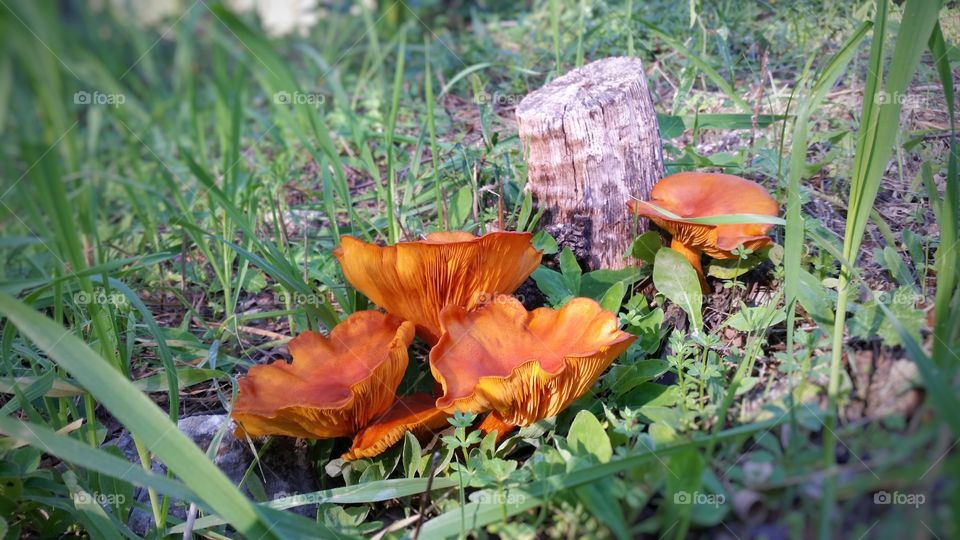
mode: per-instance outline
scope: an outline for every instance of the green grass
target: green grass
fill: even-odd
[[[83,2],[6,1],[0,5],[0,253],[6,263],[0,275],[0,530],[5,535],[135,537],[127,525],[133,509],[148,515],[153,538],[201,532],[212,537],[370,536],[396,523],[388,538],[477,536],[528,537],[752,536],[762,524],[802,537],[814,522],[821,537],[902,537],[928,530],[939,538],[957,535],[957,370],[960,336],[960,282],[958,278],[958,166],[953,75],[959,61],[957,7],[924,1],[831,3],[806,0],[769,3],[539,1],[531,3],[380,3],[372,9],[332,4],[308,35],[270,39],[252,14],[239,15],[217,2],[187,3],[160,27],[143,28],[118,13],[93,11]],[[495,227],[536,232],[551,261],[531,281],[551,306],[581,294],[616,312],[638,342],[572,408],[495,443],[491,438],[467,445],[409,437],[381,456],[341,465],[345,440],[306,442],[317,491],[278,499],[264,487],[263,462],[253,463],[237,487],[212,463],[225,432],[201,449],[175,428],[178,419],[205,412],[229,412],[238,379],[251,366],[281,357],[287,339],[306,329],[324,330],[371,303],[347,285],[331,252],[344,234],[389,244],[447,228],[481,233]],[[704,267],[723,292],[701,299],[697,279],[650,234],[637,240],[631,269],[588,272],[539,230],[540,212],[524,189],[527,170],[511,111],[524,95],[586,61],[627,53],[643,58],[664,136],[668,170],[717,169],[758,180],[781,202],[784,217],[711,216],[702,223],[769,222],[778,247]],[[877,492],[925,495],[921,505],[875,504]],[[131,461],[109,443],[128,432],[136,456]],[[262,460],[290,446],[252,440]],[[413,362],[403,387],[430,389]],[[888,373],[893,364],[916,375],[899,389]],[[181,517],[192,503],[199,514],[190,525]],[[79,104],[81,94],[110,104]]]
[[[840,368],[844,346],[843,340],[850,273],[860,251],[865,230],[893,144],[899,123],[900,104],[896,99],[884,100],[877,103],[882,88],[883,95],[894,96],[904,95],[939,14],[940,4],[935,2],[922,3],[916,2],[907,5],[890,64],[888,78],[884,81],[884,51],[888,4],[879,2],[875,24],[861,116],[863,120],[860,129],[850,187],[849,203],[843,246],[843,259],[837,287],[838,296],[833,333],[833,344],[828,395],[830,399],[824,444],[825,468],[832,468],[836,462],[835,409],[837,405],[840,381]],[[832,479],[828,482],[822,505],[820,537],[829,537],[831,532],[835,484]],[[940,412],[950,414],[949,409]]]

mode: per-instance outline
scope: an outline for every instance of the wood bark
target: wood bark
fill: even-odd
[[[545,210],[540,224],[557,239],[561,246],[571,247],[578,259],[591,270],[602,268],[622,268],[629,264],[625,257],[636,234],[646,229],[646,223],[638,223],[628,211],[627,202],[631,197],[647,200],[653,186],[664,174],[662,146],[656,115],[640,59],[628,57],[614,57],[593,62],[560,77],[526,96],[517,107],[519,133],[528,167],[527,190],[531,191],[537,207]]]

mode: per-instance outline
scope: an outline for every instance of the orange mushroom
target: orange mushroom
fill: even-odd
[[[498,443],[506,437],[516,426],[503,420],[496,411],[493,411],[488,414],[479,425],[478,428],[483,434],[488,434],[492,432],[496,432],[496,436],[495,441]]]
[[[418,393],[398,399],[389,409],[355,436],[350,450],[340,457],[347,461],[379,455],[402,438],[408,431],[417,436],[448,426],[447,420],[450,414],[436,407],[436,397],[426,393]]]
[[[701,252],[718,259],[729,259],[737,257],[731,252],[739,245],[754,250],[770,245],[773,241],[766,235],[772,224],[754,223],[711,225],[692,223],[688,219],[731,214],[751,214],[777,217],[779,210],[777,203],[761,185],[733,175],[714,173],[684,172],[665,177],[653,187],[650,201],[631,201],[627,204],[635,214],[648,218],[672,235],[671,247],[685,256],[697,272],[704,292],[710,292],[700,262]]]
[[[414,323],[419,334],[431,345],[439,340],[441,332],[439,318],[440,310],[449,304],[474,309],[488,298],[514,292],[539,265],[543,253],[532,246],[530,233],[496,232],[477,237],[465,232],[430,233],[424,241],[406,242],[384,247],[363,242],[348,236],[341,238],[341,246],[333,252],[340,262],[346,279],[356,288],[389,313]]]
[[[517,300],[511,298],[503,302],[488,305],[471,312],[459,306],[447,306],[439,316],[444,333],[430,354],[431,371],[444,392],[436,407],[449,411],[481,412],[493,411],[484,425],[488,430],[511,426],[523,426],[557,414],[585,393],[615,358],[627,349],[635,337],[618,329],[618,318],[591,299],[575,298],[558,310],[543,307],[528,313]]]
[[[377,311],[361,311],[351,315],[332,330],[329,338],[312,331],[303,332],[287,345],[294,360],[290,364],[280,361],[252,367],[239,381],[239,392],[231,414],[238,424],[238,431],[254,436],[277,435],[312,438],[333,438],[353,435],[394,403],[396,390],[408,365],[408,347],[413,339],[415,331],[413,324]]]

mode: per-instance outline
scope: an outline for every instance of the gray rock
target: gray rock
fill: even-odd
[[[221,429],[225,429],[214,458],[215,463],[236,485],[241,482],[254,456],[251,449],[243,442],[237,440],[234,435],[234,424],[227,415],[200,415],[179,419],[178,424],[179,429],[199,446],[203,451],[208,452],[212,443]]]
[[[262,484],[267,497],[271,499],[312,492],[318,489],[315,473],[308,458],[306,445],[290,438],[278,438],[261,457],[259,463],[255,465],[245,485],[252,481]],[[234,426],[228,415],[221,414],[191,416],[179,419],[178,428],[206,452],[221,429],[225,428],[213,462],[238,486],[254,460],[254,450],[246,440],[238,440],[234,435]],[[152,528],[153,522],[149,512],[135,508],[131,513],[128,524],[133,531],[142,535]],[[125,430],[121,436],[107,444],[117,446],[130,461],[139,465],[139,459],[130,433]],[[189,503],[185,501],[171,501],[169,514],[182,520],[186,518],[186,514]],[[146,489],[138,489],[135,493],[136,500],[149,508],[149,499]],[[297,507],[294,511],[305,515],[314,515],[316,506]],[[155,459],[151,469],[158,474],[166,474],[166,468]],[[243,491],[249,495],[250,491],[245,486]],[[259,450],[260,444],[256,443],[255,448]]]

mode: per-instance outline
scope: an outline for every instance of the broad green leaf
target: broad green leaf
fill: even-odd
[[[661,135],[664,140],[669,140],[681,136],[686,128],[684,120],[681,116],[674,115],[658,114],[657,117]]]
[[[916,268],[919,268],[926,263],[926,255],[924,252],[923,240],[922,236],[908,229],[902,230],[902,244],[910,256],[911,260]]]
[[[785,253],[784,247],[778,244],[774,244],[765,250],[766,258],[775,266],[779,266],[783,264]]]
[[[612,448],[608,435],[599,421],[589,410],[581,410],[576,416],[568,432],[567,441],[572,451],[580,455],[591,455],[601,463],[605,463],[609,461],[612,455]]]
[[[420,471],[422,452],[421,446],[415,435],[411,432],[407,432],[405,435],[402,455],[404,470],[407,478],[414,478],[418,476]]]
[[[705,496],[700,498],[701,504],[694,505],[691,517],[691,522],[701,527],[712,527],[721,525],[731,510],[732,504],[731,497],[725,494],[722,484],[715,479],[715,475],[709,469],[705,469],[703,473],[704,478]]]
[[[750,376],[744,376],[741,380],[739,385],[735,393],[736,396],[741,396],[745,394],[755,387],[760,380],[758,377]]]
[[[646,354],[652,353],[659,349],[664,333],[663,323],[664,313],[663,309],[659,307],[638,318],[634,318],[628,321],[625,331],[637,336],[637,340],[630,348]]]
[[[568,289],[577,297],[580,293],[580,287],[582,271],[572,251],[568,248],[564,248],[560,256],[560,270]]]
[[[702,293],[697,273],[684,256],[671,248],[663,248],[657,252],[653,273],[653,282],[658,291],[675,304],[685,311],[690,319],[690,326],[693,334],[698,335],[702,330],[703,324],[702,311]]]
[[[750,271],[768,259],[766,250],[753,252],[744,259],[712,259],[707,267],[706,274],[710,276],[725,280],[734,279]]]
[[[641,384],[651,381],[666,372],[669,367],[669,363],[661,359],[642,360],[632,365],[617,365],[612,368],[605,379],[611,380],[610,386],[611,390],[617,395],[622,395],[632,390]]]
[[[548,232],[540,230],[533,235],[531,242],[535,249],[541,250],[544,255],[551,255],[557,253],[559,249],[557,242]]]
[[[546,296],[548,301],[552,306],[556,307],[561,305],[571,298],[575,296],[574,292],[570,290],[567,282],[561,274],[544,266],[540,266],[530,275],[537,285],[539,290]]]
[[[880,258],[883,262],[886,269],[895,280],[902,286],[912,287],[915,281],[906,264],[896,249],[890,246],[885,246],[882,251],[882,257]]]
[[[639,259],[649,264],[654,264],[656,254],[663,246],[660,234],[655,231],[647,231],[636,238],[631,247],[631,255],[635,258]]]
[[[658,447],[664,445],[677,442],[678,438],[678,435],[676,431],[671,425],[659,422],[650,423],[648,430],[650,436]]]
[[[453,229],[459,229],[467,222],[472,211],[473,197],[472,188],[469,186],[464,186],[457,191],[450,202],[449,209],[450,227]]]
[[[834,320],[834,302],[827,290],[816,277],[805,270],[799,269],[798,276],[797,299],[808,315],[812,319],[826,329],[832,328]]]
[[[623,406],[636,407],[650,406],[655,407],[672,407],[677,404],[679,393],[679,387],[675,385],[668,385],[649,382],[641,384],[636,388],[627,394],[622,400]]]
[[[620,270],[604,269],[600,269],[584,274],[581,279],[579,295],[598,300],[616,283],[621,282],[628,287],[636,282],[641,278],[638,269],[634,267],[628,267]]]
[[[626,286],[623,282],[617,282],[606,292],[600,302],[601,307],[615,314],[619,312],[625,295],[627,291]]]

